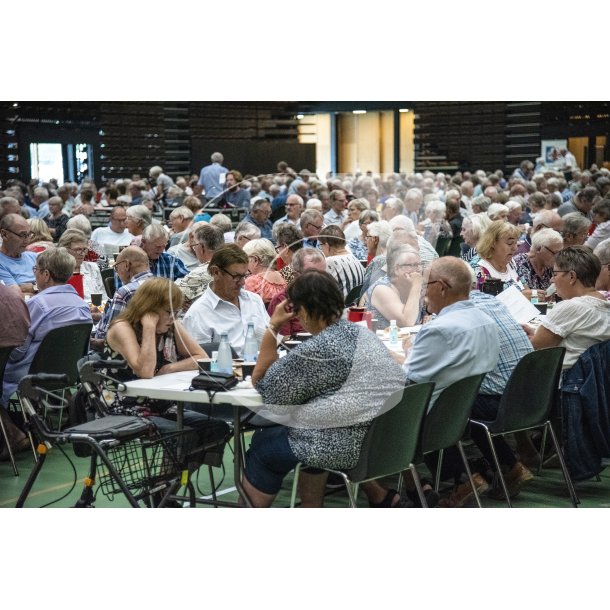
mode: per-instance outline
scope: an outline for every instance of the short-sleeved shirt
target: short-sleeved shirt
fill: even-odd
[[[537,274],[532,265],[529,257],[527,253],[522,253],[514,256],[513,261],[518,276],[524,287],[532,289],[545,290],[550,286],[552,278],[552,268],[546,268],[541,276]]]
[[[364,277],[364,269],[358,259],[352,253],[330,256],[326,258],[327,266],[327,272],[336,279],[341,288],[344,298],[348,295],[351,290],[356,287],[362,285]]]
[[[10,257],[0,252],[0,279],[7,285],[18,284],[35,283],[35,278],[33,270],[36,259],[36,253],[24,251],[18,258]]]
[[[571,368],[576,362],[579,356],[589,347],[597,343],[610,339],[610,301],[603,300],[592,296],[582,296],[559,302],[542,320],[541,325],[562,338],[560,346],[566,348],[563,364],[564,369]]]

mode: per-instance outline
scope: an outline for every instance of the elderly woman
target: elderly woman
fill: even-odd
[[[487,210],[487,214],[491,221],[503,220],[507,220],[509,213],[509,209],[506,205],[499,203],[492,203]]]
[[[384,220],[380,220],[369,224],[367,228],[366,242],[368,252],[367,259],[369,263],[373,261],[374,258],[381,256],[385,256],[388,241],[393,233],[388,222]]]
[[[387,260],[387,267],[388,273],[370,286],[367,291],[364,304],[377,320],[380,328],[390,326],[390,320],[396,320],[398,326],[412,326],[417,323],[420,311],[422,280],[422,268],[419,251],[411,246],[403,244],[388,247]]]
[[[477,251],[480,258],[472,260],[470,264],[474,268],[478,283],[491,279],[500,279],[504,284],[504,290],[514,284],[522,291],[523,287],[512,259],[516,252],[518,239],[521,233],[519,229],[503,220],[492,222],[482,235],[477,245]]]
[[[418,226],[417,228],[425,239],[435,248],[439,237],[444,238],[450,238],[454,235],[451,227],[445,218],[446,212],[446,206],[442,201],[432,200],[426,203],[424,211],[425,218]]]
[[[593,221],[597,226],[594,231],[583,244],[593,250],[598,244],[607,239],[610,238],[610,199],[603,199],[595,204],[592,209]]]
[[[563,216],[563,225],[562,234],[565,247],[579,245],[583,245],[587,239],[589,229],[591,225],[591,221],[580,212],[572,212]]]
[[[369,225],[380,220],[379,214],[374,210],[365,209],[360,215],[358,220],[358,224],[360,232],[356,237],[350,239],[346,234],[347,247],[356,258],[360,260],[367,260],[368,256],[367,237],[367,230]]]
[[[268,408],[265,416],[282,418],[285,425],[256,430],[246,457],[244,488],[255,507],[271,506],[286,474],[300,462],[314,468],[349,469],[355,465],[359,457],[362,442],[373,418],[381,413],[389,396],[404,386],[404,373],[377,337],[366,329],[341,319],[343,308],[343,297],[334,280],[324,272],[309,270],[288,287],[288,298],[275,309],[263,338],[252,380]],[[278,359],[276,340],[277,329],[296,316],[313,337],[288,353],[284,358]],[[302,474],[300,491],[302,506],[322,506],[326,474]]]
[[[346,249],[344,232],[336,225],[330,225],[321,229],[318,239],[320,243],[320,249],[326,257],[327,267],[327,272],[336,279],[345,297],[355,288],[362,285],[364,274],[364,269],[358,259]]]
[[[134,236],[130,244],[133,245],[140,246],[143,232],[152,222],[152,213],[146,205],[139,204],[130,207],[126,209],[126,227],[129,233]]]
[[[239,247],[243,249],[245,244],[252,240],[261,238],[261,233],[260,229],[250,222],[245,221],[241,221],[237,226],[234,233],[234,243]]]
[[[523,207],[521,202],[513,199],[508,201],[504,206],[508,209],[508,213],[506,219],[509,223],[516,226],[519,224],[523,211]]]
[[[467,262],[469,262],[473,259],[478,256],[476,245],[484,231],[488,228],[491,222],[486,213],[479,213],[464,218],[460,232],[465,244],[468,248],[462,253],[461,258]]]
[[[369,202],[365,199],[354,199],[347,205],[347,220],[340,226],[345,233],[345,237],[348,242],[352,239],[357,238],[361,235],[360,218],[363,212],[369,209]]]
[[[271,241],[264,238],[252,240],[245,244],[243,248],[244,252],[248,255],[248,270],[250,274],[245,281],[245,289],[258,294],[262,299],[266,307],[275,296],[286,288],[286,282],[280,273],[272,269],[273,264],[276,256],[275,249]]]
[[[487,213],[488,209],[492,203],[492,201],[489,197],[482,195],[473,198],[471,202],[472,210],[473,214]]]
[[[69,229],[76,229],[82,231],[86,236],[88,245],[88,249],[84,261],[96,263],[101,270],[107,269],[109,265],[106,253],[104,247],[99,243],[90,239],[92,234],[92,228],[89,219],[84,214],[80,214],[73,216],[68,220],[67,227]]]
[[[180,311],[183,301],[182,292],[174,283],[164,278],[152,278],[143,283],[134,294],[124,312],[109,325],[103,356],[107,359],[125,359],[129,368],[112,371],[110,376],[121,382],[137,379],[147,379],[160,375],[182,371],[198,370],[197,360],[206,357],[206,353],[187,332],[179,321],[175,319],[175,314]],[[143,398],[117,397],[118,406],[137,410],[149,418],[162,433],[175,432],[175,407],[167,401]],[[184,428],[193,428],[198,432],[199,440],[216,440],[221,444],[228,435],[228,426],[223,422],[211,419],[200,413],[184,410]]]
[[[594,255],[599,259],[601,265],[601,269],[595,285],[596,289],[599,290],[606,300],[610,300],[610,239],[606,239],[597,246],[594,251]]]
[[[529,300],[533,289],[538,290],[538,300],[545,301],[545,292],[549,287],[552,281],[552,270],[555,257],[563,247],[563,239],[560,233],[552,229],[543,229],[532,234],[532,245],[528,252],[514,255],[513,260],[518,276],[524,287],[522,292]]]
[[[62,198],[58,196],[50,198],[48,203],[50,215],[45,220],[48,226],[50,234],[55,242],[57,242],[61,236],[62,233],[67,229],[67,225],[69,218],[63,209],[65,204]]]
[[[91,294],[102,294],[103,301],[108,299],[99,267],[94,263],[85,261],[84,259],[88,249],[87,238],[83,232],[73,229],[69,229],[61,236],[58,246],[65,247],[75,260],[75,264],[74,273],[82,275],[83,279],[83,285],[84,301],[91,302]],[[101,317],[101,312],[95,311],[91,313],[95,322]]]
[[[610,304],[596,288],[596,282],[600,274],[601,266],[599,259],[585,246],[571,246],[563,249],[556,255],[553,276],[557,294],[563,299],[543,319],[535,334],[530,327],[525,327],[534,349],[540,349],[558,346],[566,348],[563,364],[564,370],[573,366],[581,354],[592,345],[610,339]]]
[[[39,218],[29,218],[27,220],[32,236],[26,249],[26,251],[39,253],[50,247],[54,247],[53,239],[50,233],[47,225],[45,221]]]
[[[277,245],[275,249],[278,256],[278,263],[280,259],[283,265],[279,272],[287,284],[294,280],[294,273],[291,265],[294,254],[299,250],[303,248],[303,236],[300,230],[296,226],[286,222],[278,226],[275,230],[275,236]]]

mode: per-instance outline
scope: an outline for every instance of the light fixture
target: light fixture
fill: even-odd
[[[301,120],[303,119],[305,115],[303,114],[297,114],[296,117],[297,120]]]
[[[365,110],[353,110],[353,114],[366,114],[367,111]]]
[[[400,108],[399,111],[401,113],[406,113],[410,111],[410,109],[408,108]]]

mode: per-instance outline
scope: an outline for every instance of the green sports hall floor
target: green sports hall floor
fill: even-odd
[[[80,496],[82,481],[88,467],[88,459],[75,457],[70,446],[64,446],[65,451],[77,470],[76,486],[74,472],[67,457],[56,448],[52,449],[26,503],[26,507],[38,507],[48,504],[54,507],[72,507]],[[514,508],[568,508],[572,506],[560,469],[546,468],[535,479],[524,486],[520,494],[513,501]],[[23,452],[16,457],[20,476],[14,476],[9,462],[0,462],[0,508],[13,508],[33,464],[32,452]],[[610,506],[610,472],[607,468],[600,475],[601,481],[589,480],[575,485],[583,508],[601,508]],[[228,446],[224,458],[224,469],[214,468],[214,474],[217,485],[225,475],[218,493],[223,500],[236,501],[237,495],[233,486],[232,453]],[[129,505],[120,493],[112,501],[98,490],[95,503],[96,507],[125,507]],[[347,507],[347,494],[343,488],[327,494],[326,507]],[[284,480],[284,485],[274,505],[279,507],[288,506],[292,482],[292,473]],[[205,496],[210,495],[210,486],[206,468],[201,468],[198,480],[199,487],[198,495]],[[484,494],[481,499],[484,508],[504,508],[507,504],[487,498]],[[365,495],[359,494],[359,506],[367,506]],[[389,479],[386,483],[393,487],[397,481]]]

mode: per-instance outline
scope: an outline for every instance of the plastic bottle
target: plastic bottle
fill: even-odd
[[[390,343],[394,344],[398,342],[398,331],[396,323],[396,320],[390,320],[390,326],[389,335]]]
[[[217,364],[218,358],[218,351],[212,351],[212,355],[211,357],[212,359],[210,365],[210,371],[213,372],[217,372],[218,370],[218,362]]]
[[[217,367],[218,372],[222,372],[228,374],[232,373],[232,357],[231,346],[230,346],[227,333],[222,333],[218,352]]]
[[[255,362],[257,358],[258,350],[258,345],[254,331],[254,324],[250,322],[247,327],[246,335],[243,353],[243,357],[245,362]]]
[[[532,289],[531,293],[530,302],[535,305],[536,303],[537,305],[539,301],[538,298],[538,292],[536,289]]]

